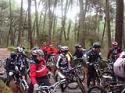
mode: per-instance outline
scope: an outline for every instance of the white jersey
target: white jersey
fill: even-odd
[[[119,57],[119,59],[118,57],[114,64],[114,67],[113,67],[115,75],[119,76],[117,77],[125,78],[125,58],[122,57],[125,55],[125,54],[124,50],[123,53],[122,51]]]

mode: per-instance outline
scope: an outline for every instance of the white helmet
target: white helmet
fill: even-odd
[[[24,52],[24,51],[22,47],[18,47],[16,48],[17,52]]]
[[[40,49],[36,48],[37,49],[32,49],[32,55],[35,55],[44,56],[44,52]]]
[[[69,50],[68,46],[63,46],[60,48],[61,52],[65,52],[69,51]]]

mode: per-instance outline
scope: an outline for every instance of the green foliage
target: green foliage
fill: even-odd
[[[31,50],[29,48],[25,48],[25,50],[24,50],[27,56],[29,57],[31,54]],[[16,47],[12,46],[10,46],[9,45],[8,50],[12,52],[12,51],[16,51]]]
[[[10,51],[15,51],[16,49],[17,48],[13,46],[9,46],[8,49]]]
[[[0,80],[0,93],[12,93],[12,91],[6,86],[2,80]]]

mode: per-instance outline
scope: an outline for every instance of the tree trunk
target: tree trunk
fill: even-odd
[[[53,22],[53,39],[56,39],[54,38],[55,36],[56,28],[57,24],[57,20],[56,17],[54,17]]]
[[[71,19],[69,22],[67,35],[67,40],[71,39],[70,38],[70,34],[71,24]]]
[[[116,0],[116,27],[115,25],[116,29],[115,36],[115,40],[119,43],[119,47],[122,48],[122,44],[123,34],[123,22],[124,18],[123,20],[124,14],[124,4],[123,0]]]
[[[10,23],[9,32],[7,38],[7,46],[9,46],[10,37],[11,37],[12,25],[12,16],[11,12],[12,14],[11,5],[11,0],[9,0],[9,4],[10,8],[9,7],[10,12],[9,10],[10,14]]]
[[[106,17],[107,27],[107,31],[108,43],[108,48],[112,47],[111,46],[111,36],[110,23],[110,19],[109,10],[110,12],[109,7],[109,0],[106,0]]]
[[[85,40],[86,32],[84,30],[84,23],[87,9],[88,0],[85,1],[85,7],[83,9],[84,3],[83,5],[83,0],[79,0],[80,8],[79,22],[79,40],[78,40],[80,44],[84,47],[85,47]]]
[[[37,39],[36,37],[37,41],[37,44],[40,45],[39,39],[40,41],[40,37],[39,34],[40,36],[39,32],[39,28],[38,19],[39,21],[38,17],[38,13],[37,4],[36,0],[34,1],[35,3],[35,19],[36,29]]]
[[[42,32],[45,33],[45,29],[46,21],[47,12],[47,8],[46,8],[44,16],[42,28]]]
[[[48,43],[50,44],[52,40],[52,25],[53,21],[52,20],[52,15],[50,7],[51,9],[50,5],[51,6],[50,0],[48,2],[49,14],[49,23],[48,36]]]
[[[106,24],[106,20],[105,18],[104,29],[103,27],[103,32],[101,40],[101,45],[103,45],[103,43],[105,32]]]
[[[22,40],[21,36],[22,38],[22,29],[23,17],[23,0],[21,0],[21,7],[20,12],[20,16],[19,29],[18,40],[17,45],[21,44],[22,43],[21,38]]]
[[[32,27],[31,22],[32,24],[31,17],[31,0],[28,0],[28,39],[30,44],[30,48],[33,48],[33,43],[32,36],[31,25]]]
[[[66,41],[67,37],[66,35],[65,26],[66,16],[68,8],[68,0],[66,0],[65,11],[63,8],[63,0],[61,0],[61,5],[62,17],[61,27],[60,38],[60,43],[59,41],[60,45],[62,41],[62,35],[64,31],[64,38]]]

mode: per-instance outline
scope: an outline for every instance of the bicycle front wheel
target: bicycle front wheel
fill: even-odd
[[[87,93],[106,93],[106,92],[102,87],[96,86],[92,86],[94,87],[89,88]]]
[[[76,80],[78,84],[78,86],[80,89],[82,93],[86,93],[86,90],[82,83],[82,80],[78,77],[76,77]]]

